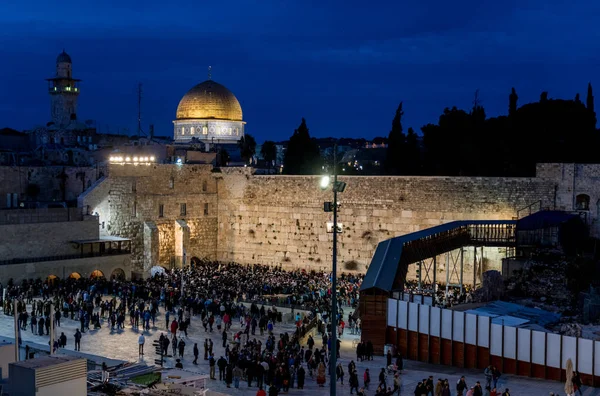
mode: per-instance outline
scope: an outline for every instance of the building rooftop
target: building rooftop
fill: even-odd
[[[76,356],[58,355],[53,356],[45,356],[13,363],[12,364],[20,367],[33,369],[43,368],[82,359]]]

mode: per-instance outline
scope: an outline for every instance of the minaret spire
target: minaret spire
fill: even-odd
[[[212,66],[208,66],[208,80],[212,80]]]

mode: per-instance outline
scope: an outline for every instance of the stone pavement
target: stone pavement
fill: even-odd
[[[111,331],[104,321],[102,329],[89,331],[82,335],[81,352],[88,358],[93,355],[106,357],[110,359],[132,361],[143,361],[153,364],[155,357],[152,341],[167,332],[164,320],[164,312],[161,311],[154,326],[150,331],[144,332],[146,337],[145,356],[139,358],[137,340],[140,332],[127,326],[124,330]],[[402,374],[402,395],[413,395],[417,382],[433,374],[434,379],[447,378],[452,385],[452,395],[457,394],[453,386],[461,375],[465,375],[469,386],[478,380],[484,382],[482,370],[470,370],[438,365],[433,365],[410,361],[405,361],[405,369]],[[221,334],[215,329],[213,333],[205,333],[198,318],[194,317],[192,321],[186,340],[186,348],[183,361],[184,369],[195,373],[208,374],[208,363],[202,359],[204,339],[208,336],[213,340],[216,359],[223,354]],[[528,395],[533,396],[547,396],[551,392],[563,394],[563,384],[558,382],[534,379],[503,374],[499,382],[499,388],[510,388],[512,396]],[[373,361],[363,362],[356,362],[361,385],[365,368],[370,368],[372,382],[368,394],[373,395],[377,386],[378,375],[385,362],[385,357],[375,357]],[[240,389],[228,388],[222,381],[214,380],[208,383],[209,389],[233,395],[256,395],[257,387],[248,388],[247,383],[241,383]],[[343,334],[342,339],[341,357],[340,361],[347,372],[347,363],[356,357],[353,342],[359,338],[355,335]],[[304,390],[291,389],[289,395],[329,394],[329,381],[324,389],[316,386],[316,378],[309,378],[308,371]],[[80,323],[69,319],[61,319],[61,326],[56,330],[57,338],[63,331],[67,337],[67,349],[73,350],[75,330]],[[0,337],[10,338],[14,336],[13,317],[0,313]],[[24,342],[44,346],[48,345],[49,337],[33,335],[29,329],[21,332]],[[347,384],[348,373],[346,373],[343,386],[338,383],[337,395],[349,395],[349,388]],[[198,343],[200,354],[199,365],[192,365],[193,356],[192,352],[194,342]],[[294,329],[292,324],[276,324],[275,335]],[[600,389],[584,388],[583,396],[600,396]],[[240,330],[240,323],[235,320],[230,333]],[[174,367],[174,359],[167,359],[165,367]],[[315,337],[316,345],[321,346],[320,337]],[[265,337],[255,336],[264,343]]]

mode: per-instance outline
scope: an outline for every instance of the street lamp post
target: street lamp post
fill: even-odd
[[[333,183],[332,187],[333,193],[333,205],[330,205],[326,202],[324,206],[325,211],[333,211],[333,234],[332,259],[331,292],[331,339],[330,377],[330,394],[335,395],[336,391],[337,341],[337,243],[338,225],[337,221],[338,207],[337,194],[344,191],[346,184],[343,182],[338,182],[337,177],[336,157],[337,153],[337,145],[335,143],[333,157]],[[329,176],[324,176],[321,182],[321,188],[326,189],[329,185]]]

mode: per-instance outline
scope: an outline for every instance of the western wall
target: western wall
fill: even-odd
[[[323,212],[323,202],[332,200],[332,192],[319,190],[319,176],[254,175],[251,168],[222,168],[219,172],[206,165],[158,165],[142,166],[112,165],[108,175],[80,196],[80,205],[99,215],[103,233],[131,238],[133,242],[132,263],[139,273],[146,273],[154,265],[171,266],[180,264],[184,250],[189,262],[193,257],[239,262],[245,264],[267,264],[291,268],[328,269],[332,259],[332,234],[326,232],[326,223],[331,221],[331,213]],[[339,177],[347,183],[346,191],[338,195],[341,204],[338,221],[344,228],[338,239],[338,261],[340,270],[354,269],[364,272],[379,241],[455,220],[495,220],[516,218],[518,209],[541,202],[542,207],[573,210],[575,194],[582,190],[591,190],[595,201],[598,166],[559,164],[543,164],[538,166],[538,176],[530,178],[478,177],[406,177],[360,176]],[[508,253],[504,249],[486,248],[484,252],[484,269],[499,268],[501,259]],[[465,249],[465,282],[472,278],[472,250]],[[443,260],[438,260],[438,271],[444,272]],[[590,214],[590,224],[595,223],[595,212]]]

